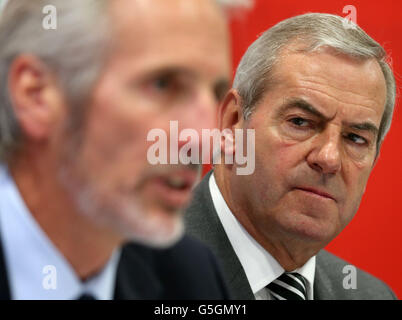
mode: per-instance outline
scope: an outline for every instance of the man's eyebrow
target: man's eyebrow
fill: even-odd
[[[160,67],[153,70],[148,73],[147,78],[152,78],[157,76],[162,77],[172,77],[182,75],[192,77],[196,77],[196,73],[186,68],[173,66],[167,66],[165,67]]]
[[[347,126],[356,130],[365,131],[371,132],[375,137],[377,137],[379,130],[377,127],[377,126],[370,122],[365,122],[361,123],[346,123]]]
[[[282,116],[289,110],[295,108],[301,109],[322,119],[323,120],[329,120],[329,118],[328,118],[319,111],[311,104],[305,100],[301,98],[292,98],[290,99],[286,99],[283,104],[279,109],[277,112],[278,116]]]
[[[325,121],[331,120],[319,111],[311,104],[305,100],[301,98],[290,98],[292,99],[285,100],[284,104],[280,108],[278,111],[279,116],[283,115],[290,109],[294,108],[298,108],[303,110],[318,117]],[[370,132],[376,136],[378,135],[379,130],[377,126],[373,123],[369,121],[366,121],[361,123],[357,122],[345,122],[345,125],[353,129],[361,131],[366,131]]]
[[[166,77],[185,76],[191,78],[196,78],[199,76],[196,71],[186,68],[178,66],[168,66],[164,67],[160,67],[150,71],[146,77],[151,79],[155,77]],[[230,79],[225,76],[221,76],[215,80],[213,84],[215,88],[227,91],[230,89]]]

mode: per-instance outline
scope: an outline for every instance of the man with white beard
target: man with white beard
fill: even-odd
[[[198,178],[199,166],[152,166],[147,160],[147,133],[154,128],[167,129],[171,120],[177,120],[181,129],[192,128],[198,131],[213,127],[215,110],[228,85],[230,74],[230,59],[225,4],[210,0],[179,0],[119,1],[97,0],[52,1],[10,0],[3,10],[0,25],[0,187],[1,278],[0,294],[3,299],[158,299],[166,298],[213,299],[228,298],[218,269],[209,251],[199,243],[184,236],[181,210],[189,201],[192,187]],[[51,6],[57,13],[56,30],[43,29],[44,6]],[[163,248],[175,244],[172,248],[162,250],[150,249],[147,245]]]

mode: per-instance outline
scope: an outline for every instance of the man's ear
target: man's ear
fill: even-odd
[[[242,108],[241,105],[242,101],[240,96],[235,89],[231,89],[224,98],[223,102],[220,106],[218,112],[218,127],[222,134],[224,140],[221,144],[221,150],[223,153],[228,155],[228,153],[234,155],[235,151],[235,143],[234,139],[235,133],[235,129],[239,129],[242,128],[244,119],[243,118]]]
[[[218,127],[221,131],[227,128],[228,129],[233,130],[236,128],[240,128],[242,124],[243,120],[241,104],[241,97],[235,89],[231,89],[226,95],[222,103],[219,108],[218,113]]]
[[[62,96],[53,74],[38,58],[30,55],[21,55],[14,60],[10,67],[8,79],[8,85],[9,93],[14,112],[26,140],[43,141],[49,137],[50,132],[61,112],[61,108]]]

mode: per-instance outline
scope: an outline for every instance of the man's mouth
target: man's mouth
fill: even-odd
[[[198,177],[198,173],[194,170],[181,170],[179,171],[174,171],[151,179],[150,182],[152,188],[152,192],[163,205],[176,210],[180,209],[187,205],[191,197],[191,192],[193,187],[196,182]]]
[[[180,176],[173,176],[165,179],[166,184],[173,189],[182,190],[189,188],[191,182],[188,182],[187,180]]]
[[[336,198],[333,195],[326,191],[321,189],[310,187],[297,187],[293,189],[304,191],[302,192],[304,192],[320,197],[324,199],[332,200],[336,202],[337,202]]]

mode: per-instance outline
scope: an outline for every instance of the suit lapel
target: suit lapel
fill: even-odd
[[[331,279],[329,277],[326,271],[326,263],[325,258],[321,250],[316,257],[316,264],[314,284],[314,300],[332,300],[336,299]]]
[[[160,299],[162,294],[162,286],[159,280],[155,275],[155,265],[153,261],[153,250],[134,244],[129,244],[123,247],[116,277],[116,283],[114,299],[117,300],[153,300]]]
[[[209,188],[209,179],[213,171],[210,171],[197,187],[194,193],[194,198],[186,213],[186,222],[189,233],[197,237],[211,248],[216,256],[217,256],[225,271],[225,278],[230,291],[234,299],[240,299],[244,300],[255,299],[242,266],[230,242],[215,210]]]

